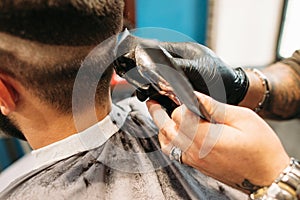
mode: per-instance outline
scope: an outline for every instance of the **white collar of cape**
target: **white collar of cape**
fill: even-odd
[[[117,106],[113,105],[110,114],[96,124],[79,133],[70,136],[64,139],[41,148],[33,151],[31,153],[35,159],[35,164],[38,168],[44,165],[48,165],[69,157],[79,153],[94,149],[102,145],[115,133],[120,129],[120,125],[124,123],[127,113],[122,110]]]

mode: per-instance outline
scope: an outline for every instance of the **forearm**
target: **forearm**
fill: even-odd
[[[270,100],[268,104],[262,113],[266,117],[278,119],[287,119],[296,117],[300,117],[300,76],[292,68],[285,64],[281,63],[276,64],[271,66],[265,69],[263,72],[268,78],[270,81],[271,87]]]
[[[262,70],[263,74],[268,78],[270,89],[270,96],[263,108],[259,113],[262,117],[274,119],[287,119],[300,116],[300,77],[298,73],[290,67],[283,63],[279,62]],[[251,71],[246,71],[247,75],[249,79],[249,88],[247,93],[243,101],[239,105],[254,109],[262,99],[265,92],[265,89],[259,77]]]

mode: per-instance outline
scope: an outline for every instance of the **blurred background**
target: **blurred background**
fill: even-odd
[[[251,67],[262,68],[276,61],[292,55],[293,51],[300,48],[300,27],[297,22],[300,18],[300,0],[183,0],[125,0],[126,4],[124,15],[126,19],[125,25],[128,29],[150,27],[158,27],[172,30],[185,35],[192,39],[213,49],[225,62],[234,67]],[[278,134],[289,154],[300,159],[300,151],[298,147],[300,140],[300,125],[299,120],[289,120],[284,122],[274,121],[267,121]],[[0,173],[14,162],[31,151],[27,143],[16,139],[8,138],[0,134]],[[116,88],[113,93],[113,101],[117,101],[127,96],[130,96],[133,90],[127,83],[115,74],[111,84]],[[170,40],[176,41],[176,38],[170,38]]]

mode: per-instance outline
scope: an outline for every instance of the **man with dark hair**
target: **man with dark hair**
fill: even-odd
[[[1,88],[6,90],[2,92],[1,110],[4,115],[7,115],[18,107],[16,103],[26,103],[27,100],[33,101],[35,96],[44,103],[65,115],[71,113],[72,93],[75,78],[78,70],[87,54],[98,44],[111,36],[116,34],[121,30],[122,24],[122,1],[109,1],[107,4],[95,1],[7,1],[0,3],[1,14],[0,15],[0,25],[1,41],[0,45],[1,73]],[[112,68],[107,70],[99,85],[99,105],[103,105],[107,104],[109,87],[109,82],[112,72]],[[20,132],[14,130],[14,136],[21,138],[25,138]],[[18,122],[18,118],[12,113],[13,118]],[[42,119],[41,116],[35,114],[34,117]],[[30,136],[26,135],[27,139],[30,144]],[[25,133],[24,127],[18,127]],[[24,92],[29,93],[30,96],[23,94]],[[47,113],[40,113],[48,117]],[[32,143],[33,149],[41,146],[36,147]],[[32,120],[35,124],[38,120]],[[7,123],[5,119],[4,128]],[[20,106],[22,110],[25,106]],[[28,99],[24,99],[25,95]]]
[[[2,183],[0,199],[141,199],[226,199],[230,198],[242,199],[247,197],[188,167],[171,161],[162,154],[157,141],[157,130],[148,116],[142,113],[144,104],[137,102],[134,98],[116,105],[111,104],[109,83],[112,75],[111,64],[116,35],[122,28],[122,19],[123,1],[119,0],[96,1],[90,0],[16,0],[14,1],[0,1],[0,90],[1,128],[6,134],[26,140],[34,150],[26,159],[26,165],[19,165],[14,172],[15,179]],[[94,49],[100,42],[100,46]],[[90,116],[91,111],[94,115]]]

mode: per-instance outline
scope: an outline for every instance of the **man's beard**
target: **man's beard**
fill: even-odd
[[[22,140],[26,140],[26,139],[23,134],[14,122],[10,119],[4,115],[0,112],[0,131],[4,133],[4,134],[8,136],[17,138]]]

